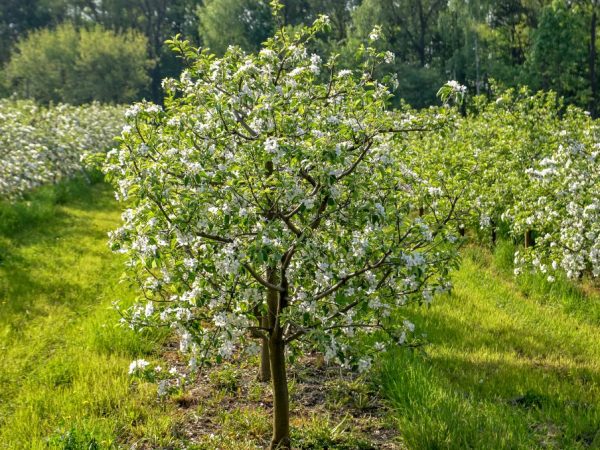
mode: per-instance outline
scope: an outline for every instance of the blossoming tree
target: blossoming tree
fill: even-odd
[[[600,136],[600,125],[578,108],[569,108],[559,125],[554,131],[555,148],[548,156],[532,164],[526,175],[530,180],[531,188],[511,212],[514,221],[513,228],[518,232],[529,229],[535,230],[538,236],[535,245],[516,255],[517,273],[522,270],[522,266],[528,265],[543,273],[548,274],[548,279],[553,282],[556,271],[562,271],[570,278],[576,278],[587,272],[594,277],[600,277],[600,184],[597,177],[600,172],[600,154],[598,140]]]
[[[412,183],[399,168],[402,155],[392,144],[414,128],[414,123],[386,112],[389,90],[371,76],[378,61],[391,56],[363,47],[364,62],[357,71],[337,69],[335,56],[325,62],[307,51],[306,42],[327,27],[328,19],[322,16],[310,27],[293,32],[280,29],[258,54],[246,54],[233,46],[220,58],[176,38],[170,44],[189,63],[180,80],[164,80],[167,97],[164,110],[153,104],[139,103],[128,111],[129,125],[123,130],[121,147],[110,153],[105,169],[116,185],[118,198],[129,205],[123,216],[124,225],[110,236],[114,248],[129,255],[129,266],[143,293],[143,302],[130,312],[133,325],[168,324],[179,332],[181,349],[189,353],[190,367],[258,350],[257,342],[264,342],[270,368],[274,400],[272,448],[290,448],[286,352],[320,350],[327,360],[361,370],[369,368],[374,353],[409,341],[414,325],[398,316],[397,308],[412,301],[429,301],[435,293],[450,288],[446,276],[455,259],[454,235],[445,228],[450,216],[419,217],[412,213]]]

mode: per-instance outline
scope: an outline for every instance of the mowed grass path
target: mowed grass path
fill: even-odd
[[[509,262],[513,251],[512,244],[502,244],[493,255],[479,249],[468,249],[461,268],[454,276],[455,289],[452,295],[437,300],[429,309],[421,308],[411,311],[410,315],[421,331],[425,331],[431,344],[425,348],[425,353],[396,352],[384,362],[382,381],[383,392],[389,399],[408,447],[414,449],[542,449],[600,449],[600,297],[595,293],[582,294],[564,279],[550,285],[541,277],[531,276],[515,281]]]
[[[149,448],[182,448],[178,426],[180,414],[171,403],[158,403],[152,386],[133,384],[126,374],[129,361],[140,356],[151,358],[160,351],[161,336],[147,335],[144,339],[117,325],[118,315],[111,307],[113,300],[132,298],[128,286],[119,283],[123,260],[106,249],[106,232],[119,226],[119,209],[106,185],[87,186],[76,182],[38,192],[30,202],[0,210],[0,449],[101,449],[144,444]],[[583,294],[563,280],[551,285],[534,276],[518,282],[512,277],[509,260],[513,247],[503,243],[494,254],[478,249],[468,249],[461,270],[455,274],[455,293],[436,300],[430,308],[413,308],[408,314],[431,343],[421,352],[395,351],[384,358],[377,380],[390,406],[407,449],[600,449],[600,298],[592,288]]]
[[[157,445],[168,443],[172,416],[155,401],[156,395],[150,386],[133,386],[127,375],[128,365],[133,358],[154,352],[156,335],[144,342],[133,333],[117,325],[118,315],[111,307],[113,300],[130,298],[126,285],[118,284],[123,262],[107,249],[107,232],[117,227],[120,220],[119,210],[108,187],[102,184],[90,186],[77,181],[44,190],[34,195],[31,201],[0,209],[0,449],[39,449],[53,448],[76,449],[113,448],[121,438],[133,442],[150,442]]]

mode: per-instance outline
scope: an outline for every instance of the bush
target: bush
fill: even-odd
[[[147,43],[145,36],[133,31],[118,35],[99,26],[89,29],[78,30],[72,24],[65,24],[53,29],[45,29],[34,32],[19,42],[6,69],[7,88],[22,97],[34,98],[43,103],[60,102],[79,104],[94,100],[111,103],[120,103],[129,102],[137,98],[149,81],[147,71],[152,65],[146,54]]]

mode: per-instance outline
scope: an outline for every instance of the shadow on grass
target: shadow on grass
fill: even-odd
[[[569,398],[570,392],[558,392],[545,381],[544,371],[526,364],[502,364],[437,358],[432,361],[415,354],[398,352],[384,361],[380,376],[380,385],[395,413],[399,428],[409,448],[420,449],[460,449],[465,448],[498,449],[565,448],[574,449],[597,448],[592,445],[600,444],[600,434],[598,426],[600,414],[597,404],[587,401],[584,395],[585,389],[581,391],[583,398]],[[483,385],[450,377],[449,372],[459,370],[465,373],[478,374],[484,378]]]
[[[94,301],[101,294],[102,278],[86,279],[85,272],[107,270],[113,261],[105,256],[109,251],[106,246],[107,233],[113,225],[111,215],[118,211],[112,196],[110,187],[102,183],[90,184],[80,179],[44,187],[22,200],[11,204],[7,203],[0,204],[0,311],[3,317],[0,323],[11,324],[13,328],[37,315],[43,314],[46,306],[61,304],[77,313]]]
[[[524,295],[511,276],[498,269],[492,260],[487,266],[481,263],[485,255],[478,258],[466,258],[462,268],[456,275],[456,289],[452,295],[441,298],[429,309],[417,308],[406,311],[419,330],[426,332],[431,345],[422,351],[396,350],[383,359],[380,372],[382,392],[395,410],[399,428],[409,448],[420,449],[460,449],[464,448],[499,449],[563,448],[576,449],[600,448],[600,356],[597,325],[584,320],[562,308],[556,297],[575,293],[561,288],[548,294],[546,301]]]

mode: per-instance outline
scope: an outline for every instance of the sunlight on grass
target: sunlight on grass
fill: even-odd
[[[514,449],[549,448],[600,448],[600,321],[592,321],[600,303],[597,297],[587,298],[567,283],[551,286],[545,285],[538,279],[515,280],[503,260],[506,247],[500,246],[495,257],[480,249],[470,250],[455,278],[455,289],[452,295],[439,299],[428,309],[411,310],[412,317],[421,331],[426,332],[431,343],[423,353],[396,352],[382,362],[382,389],[395,410],[399,428],[409,448],[509,448]],[[586,310],[590,312],[585,321],[582,317]],[[584,303],[573,308],[575,302]]]
[[[106,248],[106,232],[119,224],[119,213],[106,186],[74,182],[55,188],[47,188],[15,207],[0,206],[0,449],[93,448],[115,448],[119,445],[144,445],[154,448],[179,445],[183,438],[178,425],[181,418],[173,402],[158,403],[153,385],[132,383],[126,372],[130,360],[142,356],[153,359],[164,337],[157,334],[138,335],[117,325],[118,315],[110,306],[115,299],[132,300],[127,286],[118,283],[123,262]],[[452,448],[511,449],[551,448],[586,449],[600,448],[600,297],[594,289],[581,290],[562,278],[551,284],[535,274],[516,279],[512,275],[512,243],[500,243],[494,254],[474,247],[467,250],[461,270],[454,275],[454,294],[440,298],[429,308],[412,308],[408,314],[431,343],[421,351],[395,351],[382,360],[378,383],[392,408],[392,417],[408,449]],[[256,430],[267,434],[269,425],[265,410],[242,411],[221,417],[223,427],[234,434],[221,436],[230,448],[242,448]],[[295,440],[307,448],[325,448],[333,425],[303,417],[294,421]],[[208,441],[189,448],[212,448]],[[334,448],[354,448],[348,442]]]
[[[129,437],[160,445],[169,442],[174,419],[156,400],[155,390],[149,385],[132,385],[127,373],[128,364],[135,356],[152,354],[160,337],[148,335],[146,340],[117,325],[118,316],[110,304],[117,299],[129,300],[131,295],[124,286],[118,284],[123,263],[107,249],[105,233],[119,224],[119,212],[105,185],[87,186],[79,181],[54,188],[45,188],[31,199],[13,207],[1,206],[0,217],[5,218],[0,233],[0,337],[0,449],[64,448],[70,442],[77,448],[87,448],[92,442],[104,449],[116,445],[118,438]]]

